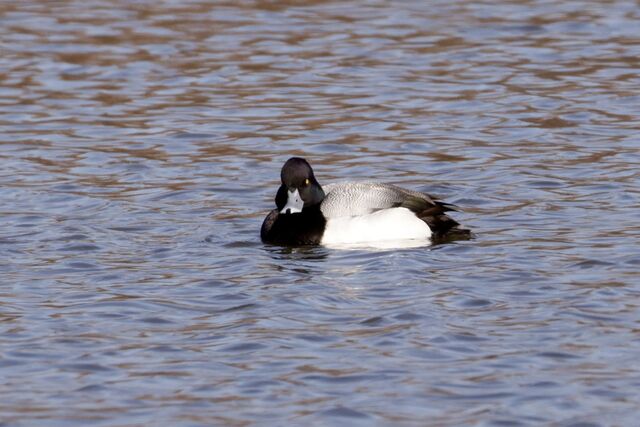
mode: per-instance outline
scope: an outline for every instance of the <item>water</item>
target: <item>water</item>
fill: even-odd
[[[438,1],[372,2],[38,1],[0,2],[0,326],[0,421],[5,425],[338,425],[636,425],[640,406],[640,250],[640,77],[640,13],[636,1],[493,2]],[[285,249],[259,242],[260,221],[272,207],[282,163],[293,154],[310,160],[321,183],[350,179],[377,179],[436,194],[462,207],[454,217],[478,234],[474,240],[425,248],[390,250]]]

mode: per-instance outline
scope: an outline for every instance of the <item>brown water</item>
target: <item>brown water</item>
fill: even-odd
[[[0,425],[368,425],[633,426],[640,411],[640,3],[631,1],[409,1],[285,2],[126,1],[1,1],[0,5]],[[258,233],[263,217],[272,206],[282,163],[293,154],[310,159],[321,182],[373,178],[437,194],[463,208],[455,217],[478,234],[475,240],[429,248],[385,250],[284,249],[261,244]]]

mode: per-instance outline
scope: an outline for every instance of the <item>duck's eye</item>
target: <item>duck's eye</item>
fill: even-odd
[[[310,180],[308,178],[307,179],[306,178],[304,182],[305,186],[306,186],[310,184]]]

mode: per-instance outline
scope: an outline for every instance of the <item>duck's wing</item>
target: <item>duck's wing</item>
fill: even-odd
[[[326,196],[321,206],[322,213],[328,218],[336,217],[366,215],[384,209],[399,207],[405,207],[413,211],[417,212],[440,205],[447,208],[446,210],[452,210],[451,206],[440,202],[435,198],[424,193],[404,189],[390,184],[370,182],[349,182],[326,185],[325,190]]]
[[[455,206],[441,201],[434,197],[424,193],[405,189],[391,184],[367,182],[345,183],[332,184],[325,186],[326,196],[321,205],[322,214],[327,218],[366,215],[380,210],[401,207],[411,210],[418,217],[428,224],[434,234],[446,233],[460,224],[449,217],[446,212],[456,210]]]

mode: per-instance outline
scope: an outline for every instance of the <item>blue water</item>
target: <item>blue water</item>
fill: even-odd
[[[639,8],[631,2],[303,2],[137,2],[115,1],[51,2],[26,0],[0,6],[0,343],[0,424],[9,426],[58,425],[367,425],[634,426],[640,409],[639,315],[640,311],[640,172]],[[476,239],[437,246],[390,250],[275,247],[260,243],[259,226],[272,206],[283,162],[292,155],[307,157],[322,184],[346,179],[379,180],[434,194],[461,207],[455,218],[476,233]]]

